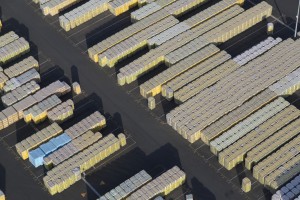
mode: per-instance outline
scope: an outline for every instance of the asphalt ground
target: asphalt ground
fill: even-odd
[[[117,86],[115,77],[118,69],[148,50],[143,50],[136,55],[122,62],[114,69],[100,68],[89,60],[86,54],[87,48],[116,32],[131,24],[128,12],[116,17],[107,12],[68,33],[64,32],[59,26],[57,17],[44,17],[38,8],[29,0],[0,0],[5,31],[15,30],[21,35],[30,40],[34,55],[42,64],[41,71],[43,75],[42,84],[46,84],[58,79],[73,81],[79,81],[84,91],[83,95],[75,98],[78,109],[75,119],[65,122],[62,127],[68,127],[81,117],[95,109],[99,110],[112,120],[110,127],[118,128],[105,129],[105,133],[124,131],[130,139],[129,146],[88,172],[86,178],[100,194],[103,194],[142,169],[146,169],[152,176],[156,176],[176,164],[188,174],[188,182],[169,196],[168,199],[182,199],[184,193],[192,191],[197,199],[269,199],[270,193],[253,179],[253,191],[245,195],[240,189],[241,179],[252,174],[241,166],[233,170],[228,171],[218,164],[216,157],[211,154],[208,147],[200,142],[190,145],[185,141],[165,123],[164,117],[167,112],[176,105],[158,97],[158,108],[151,112],[146,106],[146,102],[139,94],[138,85],[163,70],[166,66],[161,66],[129,86],[123,87]],[[26,137],[47,124],[46,122],[38,126],[27,125],[20,123],[1,131],[0,176],[0,187],[4,189],[9,199],[23,200],[32,199],[95,199],[95,194],[87,188],[82,180],[61,194],[51,197],[40,182],[44,172],[43,168],[33,169],[28,162],[21,161],[12,147],[19,140]],[[266,22],[263,22],[220,46],[234,56],[266,38]],[[275,35],[283,38],[290,37],[292,33],[293,19],[288,23],[288,27],[277,20],[284,20],[278,13],[293,16],[290,5],[280,5],[280,12],[274,11],[274,16],[267,20],[275,23]],[[253,6],[248,1],[244,7]],[[200,8],[193,12],[198,12],[204,8]]]

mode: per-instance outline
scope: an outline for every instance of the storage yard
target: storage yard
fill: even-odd
[[[28,200],[35,199],[79,200],[132,199],[179,199],[275,199],[300,199],[299,163],[300,69],[299,57],[300,39],[293,37],[297,4],[295,0],[287,5],[270,0],[122,0],[2,0],[0,16],[0,87],[1,91],[0,130],[0,199]]]

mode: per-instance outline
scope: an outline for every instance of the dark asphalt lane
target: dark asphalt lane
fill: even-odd
[[[28,32],[29,40],[36,44],[38,49],[40,50],[55,63],[61,67],[64,72],[68,77],[72,77],[72,66],[76,66],[78,70],[78,78],[87,95],[95,93],[101,100],[104,110],[112,114],[119,114],[122,120],[123,126],[132,136],[137,143],[137,147],[146,155],[151,155],[159,149],[165,146],[170,146],[176,150],[178,155],[178,162],[181,166],[188,176],[188,183],[191,187],[193,181],[198,180],[194,189],[199,191],[201,199],[232,199],[236,200],[247,199],[259,199],[251,194],[245,195],[237,188],[230,183],[207,162],[199,156],[195,154],[186,141],[184,140],[174,131],[168,125],[162,124],[156,120],[143,108],[134,102],[133,98],[127,94],[125,90],[117,85],[114,78],[108,77],[103,70],[89,60],[87,55],[82,53],[80,49],[73,46],[71,42],[67,40],[52,26],[51,26],[27,4],[25,0],[0,0],[0,6],[2,7],[3,19],[6,20],[13,18],[28,28]],[[0,162],[5,170],[7,191],[9,199],[20,200],[53,199],[36,184],[21,168],[16,174],[15,172],[19,167],[9,167],[16,164],[14,158],[6,151],[0,153]],[[18,183],[16,187],[12,184],[14,175]],[[153,160],[161,158],[159,154],[155,154]],[[63,200],[71,199],[69,196],[65,195]],[[31,196],[26,196],[29,192]],[[74,187],[69,190],[75,190]],[[130,159],[134,159],[133,155]],[[265,199],[262,195],[261,199]],[[71,192],[65,191],[69,194]]]

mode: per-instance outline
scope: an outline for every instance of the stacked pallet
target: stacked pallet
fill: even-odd
[[[162,44],[176,36],[186,31],[215,16],[222,12],[238,3],[236,0],[225,0],[220,2],[219,2],[195,15],[184,21],[165,31],[150,39],[149,40],[148,42],[150,46],[158,46]]]
[[[256,129],[252,131],[227,148],[223,151],[219,153],[219,161],[225,168],[229,170],[231,169],[244,160],[246,153],[263,141],[285,126],[290,123],[300,115],[300,111],[295,107],[290,105],[286,108],[269,119],[262,124]]]
[[[50,110],[48,111],[47,115],[50,121],[53,122],[61,123],[73,116],[74,106],[74,102],[70,99],[56,106]]]
[[[212,30],[205,34],[204,33],[204,37],[208,39],[209,42],[214,43],[222,43],[228,40],[242,32],[246,30],[270,16],[271,16],[272,12],[272,6],[267,3],[263,1],[255,6],[255,7],[249,9],[242,14],[233,19],[228,21],[216,28]]]
[[[95,62],[98,62],[98,55],[102,53],[109,48],[130,37],[135,34],[165,18],[170,15],[164,10],[161,10],[151,15],[136,23],[135,23],[128,27],[111,36],[97,44],[90,48],[88,50],[89,57]]]
[[[62,14],[59,18],[60,26],[66,31],[68,31],[88,21],[104,12],[108,10],[108,4],[109,0],[90,0],[84,4],[63,15]]]
[[[247,153],[245,160],[245,167],[250,170],[251,170],[252,166],[258,163],[273,152],[284,144],[289,141],[296,136],[297,136],[300,131],[300,119],[297,119],[285,127],[281,130],[277,132],[273,135],[258,145],[253,149],[248,152]]]
[[[147,39],[148,39],[157,34],[174,25],[178,23],[179,21],[172,16],[170,16],[158,22],[147,28],[127,39],[119,43],[103,52],[103,53],[99,54],[99,65],[102,66],[106,66],[111,67],[115,66],[116,63],[122,60],[128,56],[134,53],[138,50],[142,48],[147,46]]]
[[[300,90],[300,68],[297,69],[280,80],[269,87],[269,89],[275,92],[278,96],[283,95],[290,95],[297,91],[299,88]]]
[[[2,47],[0,47],[0,64],[4,64],[17,57],[23,55],[23,54],[28,52],[30,49],[29,43],[22,37],[21,37]]]
[[[38,61],[31,56],[27,58],[5,69],[4,68],[4,72],[10,79],[14,77],[18,76],[31,69],[34,68],[37,70],[39,69],[39,66]]]
[[[71,141],[71,138],[66,134],[64,133],[60,135],[41,145],[36,149],[29,152],[29,160],[34,167],[36,167],[36,168],[43,165],[43,163],[44,157],[57,150],[57,149],[62,147]]]
[[[282,186],[289,180],[299,173],[299,160],[300,136],[298,136],[286,144],[278,150],[253,167],[253,176],[261,183],[274,189],[276,189]]]
[[[97,200],[109,200],[113,199],[116,200],[120,200],[124,199],[139,188],[146,184],[147,183],[152,180],[152,177],[145,171],[143,170],[141,171],[125,181],[115,188],[108,192],[103,196],[102,196]]]
[[[220,135],[224,132],[228,130],[236,124],[244,119],[266,104],[271,101],[277,96],[276,93],[275,93],[268,89],[266,89],[249,100],[247,101],[243,104],[232,111],[225,115],[224,115],[216,121],[211,124],[201,131],[201,137],[202,141],[208,145],[209,145],[210,141],[211,141]]]
[[[63,132],[62,128],[56,123],[54,123],[45,128],[32,135],[26,139],[16,144],[15,146],[18,153],[24,160],[28,158],[29,156],[29,151],[35,148],[49,140],[53,137]]]
[[[39,73],[36,71],[37,70],[33,68],[20,75],[12,78],[7,81],[6,82],[4,87],[3,88],[4,92],[8,92],[14,90],[22,85],[32,81],[39,82],[41,78]]]
[[[148,44],[150,48],[158,46],[180,34],[190,29],[191,27],[184,22],[181,22],[170,28],[164,31],[149,39],[148,40]]]
[[[291,59],[289,55],[296,56],[295,50],[299,48],[299,41],[293,42],[289,40],[281,43],[257,59],[240,68],[221,80],[212,87],[204,90],[194,97],[172,111],[167,115],[168,123],[171,124],[174,118],[176,126],[173,126],[183,137],[188,139],[190,142],[194,142],[200,138],[202,130],[216,120],[225,114],[233,110],[261,91],[267,88],[275,82],[294,70],[300,66],[296,61],[296,59]]]
[[[135,11],[131,12],[131,21],[134,22],[138,21],[156,12],[162,8],[162,7],[155,2],[153,2],[151,3],[146,5],[142,7]]]
[[[239,13],[243,10],[239,7],[234,7],[225,11],[213,18],[204,22],[190,31],[183,32],[183,33],[175,37],[158,47],[152,50],[124,67],[120,69],[120,73],[118,75],[118,82],[122,82],[122,79],[126,78],[126,83],[128,84],[134,81],[139,77],[149,71],[155,68],[160,63],[164,62],[165,56],[175,50],[181,47],[187,43],[193,40],[212,28],[221,24]]]
[[[80,180],[81,176],[80,173],[84,172],[92,167],[119,150],[121,147],[126,145],[126,139],[124,134],[119,134],[117,139],[113,134],[109,134],[109,135],[98,141],[83,151],[68,159],[51,170],[47,172],[47,175],[43,179],[45,185],[51,195],[61,192],[68,188],[75,183]]]
[[[266,52],[273,47],[282,41],[282,39],[280,38],[276,38],[276,41],[274,38],[270,37],[267,38],[267,39],[254,46],[248,50],[239,55],[232,60],[236,61],[239,65],[244,65],[250,61],[254,59],[262,54]]]
[[[185,86],[178,90],[174,92],[174,96],[175,102],[179,104],[184,102],[191,98],[205,89],[211,86],[234,71],[240,66],[234,61],[233,60],[229,60],[206,74],[202,76],[201,76]]]
[[[165,7],[168,12],[172,15],[176,16],[177,17],[181,15],[182,15],[188,11],[197,7],[201,5],[207,1],[208,0],[178,0],[173,3]]]
[[[277,190],[275,194],[272,196],[272,200],[282,200],[280,199],[290,200],[295,199],[293,200],[298,200],[300,192],[300,175],[298,175],[286,184],[279,190]],[[298,195],[298,198],[294,198],[297,197]]]
[[[279,97],[272,102],[257,111],[242,121],[237,124],[233,127],[227,131],[225,132],[210,143],[210,150],[216,155],[223,150],[230,146],[237,141],[262,124],[274,115],[278,113],[285,108],[290,105],[288,102],[281,97]]]
[[[63,80],[62,82],[58,80],[54,82],[36,92],[34,95],[32,95],[34,99],[36,99],[37,102],[41,101],[46,98],[50,96],[56,94],[54,95],[61,96],[71,91],[71,87],[66,83]]]
[[[4,71],[0,71],[0,89],[2,90],[7,80],[8,82],[9,78],[2,72]]]
[[[50,169],[54,166],[56,166],[73,156],[85,149],[100,139],[102,136],[99,132],[95,133],[91,131],[87,131],[87,132],[78,137],[74,139],[69,143],[45,157],[44,158],[44,165],[48,168],[46,169]]]
[[[163,96],[169,98],[167,99],[171,99],[173,96],[174,91],[176,91],[201,76],[208,73],[222,63],[231,58],[231,56],[224,51],[223,51],[219,53],[218,53],[204,61],[190,69],[178,76],[168,82],[162,88],[162,94]],[[231,65],[232,69],[233,68],[235,66]]]
[[[19,37],[15,32],[11,31],[1,36],[0,37],[0,47],[3,47],[12,42],[18,39],[19,39]]]
[[[28,123],[32,121],[37,124],[43,121],[47,118],[48,112],[48,111],[56,106],[61,103],[61,100],[55,95],[53,95],[45,99],[33,106],[28,108],[29,109],[24,110],[24,119],[26,123]]]
[[[30,81],[23,85],[8,93],[4,94],[1,98],[2,102],[6,107],[10,106],[23,99],[29,95],[34,93],[40,89],[40,86],[34,81]]]
[[[202,49],[181,61],[159,74],[147,81],[141,85],[140,86],[140,92],[142,96],[146,98],[150,96],[154,96],[160,93],[161,91],[162,85],[179,75],[195,66],[196,65],[200,63],[200,66],[202,62],[215,54],[220,51],[217,47],[211,44],[207,46],[202,48]],[[175,58],[171,60],[173,61],[178,59],[176,58],[175,60]]]
[[[174,190],[184,183],[186,178],[186,174],[176,166],[175,166],[158,177],[154,179],[138,190],[130,195],[127,199],[130,200],[134,200],[138,199],[149,200],[155,197],[155,196],[163,194],[164,196],[167,195]]]
[[[82,120],[71,127],[65,130],[65,132],[70,138],[74,139],[86,132],[90,130],[96,131],[101,129],[105,127],[106,125],[106,120],[104,116],[100,114],[101,113],[97,111]]]
[[[44,15],[48,15],[50,14],[52,16],[56,15],[61,11],[67,8],[80,1],[81,0],[50,0],[40,5],[40,9],[41,8]]]
[[[131,8],[137,5],[138,3],[138,1],[136,0],[113,0],[108,3],[108,7],[110,11],[111,12],[116,16],[117,16],[127,11]]]

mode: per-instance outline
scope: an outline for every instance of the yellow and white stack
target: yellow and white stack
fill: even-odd
[[[34,93],[40,89],[40,87],[35,81],[31,81],[23,85],[8,93],[4,94],[1,98],[2,102],[6,107],[10,106],[19,101],[23,99],[29,95]]]
[[[16,144],[15,146],[18,153],[22,158],[24,160],[26,160],[29,156],[29,151],[37,147],[41,144],[46,142],[55,136],[63,132],[62,128],[56,123],[54,123],[41,130],[27,138]]]
[[[5,195],[0,189],[0,200],[5,200]],[[1,30],[1,25],[0,28]]]
[[[37,70],[39,69],[39,65],[37,60],[31,56],[27,58],[26,58],[23,60],[5,69],[4,68],[4,73],[10,78],[12,78],[20,75],[29,70],[33,68]]]
[[[79,152],[80,152],[97,141],[102,138],[102,134],[98,132],[96,133],[91,132],[93,131],[87,131],[87,132],[76,138],[61,148],[50,154],[44,158],[44,165],[45,165],[47,169],[51,169],[53,167],[58,165],[73,156]]]
[[[90,0],[84,4],[63,15],[62,14],[59,18],[60,26],[66,31],[68,31],[88,21],[104,12],[108,10],[108,2],[111,0]]]
[[[119,150],[123,146],[121,140],[113,135],[114,134],[109,134],[109,135],[98,141],[91,146],[72,157],[68,159],[51,170],[47,172],[47,175],[43,179],[45,185],[51,195],[58,193],[60,193],[81,179],[80,173],[84,172]],[[125,138],[124,134],[120,133],[119,136],[124,136],[121,138]],[[75,168],[76,174],[74,171]]]
[[[77,137],[90,130],[97,131],[105,127],[106,125],[106,120],[104,116],[99,113],[101,112],[97,111],[82,120],[71,127],[65,130],[65,132],[70,138],[74,139]]]
[[[117,16],[127,11],[131,8],[137,5],[138,4],[138,0],[113,0],[108,3],[109,10],[116,16]]]
[[[56,106],[50,110],[48,111],[47,115],[50,121],[53,122],[61,123],[73,116],[74,106],[74,102],[70,99]]]
[[[40,9],[41,8],[44,15],[48,15],[50,14],[52,16],[56,15],[62,10],[67,8],[80,1],[81,0],[50,0],[40,5]]]
[[[77,82],[73,82],[72,85],[72,89],[74,94],[77,95],[81,94],[82,91],[81,90],[80,84]]]
[[[20,75],[12,78],[5,82],[5,86],[3,88],[4,92],[8,92],[14,90],[18,87],[19,87],[24,84],[28,82],[33,81],[40,82],[41,76],[40,78],[40,74],[36,71],[37,70],[33,68]]]
[[[158,177],[154,179],[138,190],[130,195],[127,199],[130,200],[134,200],[138,199],[149,200],[153,198],[158,195],[163,195],[165,196],[180,186],[185,182],[186,178],[186,174],[176,166],[175,166]]]
[[[28,52],[30,49],[29,43],[22,37],[21,37],[9,43],[2,47],[0,47],[0,64],[4,64],[11,60]]]
[[[48,114],[48,110],[52,109],[53,108],[61,103],[61,100],[55,95],[53,95],[45,99],[33,106],[25,110],[24,111],[24,119],[26,123],[30,123],[32,121],[37,124],[43,121],[47,118]]]
[[[11,31],[1,36],[0,37],[0,47],[2,47],[18,39],[19,39],[19,37],[15,32]]]

